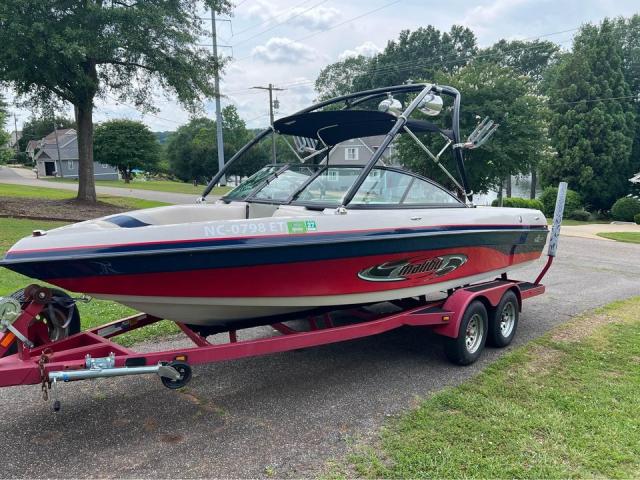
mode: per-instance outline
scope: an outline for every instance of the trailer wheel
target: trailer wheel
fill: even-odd
[[[77,307],[71,297],[62,290],[55,289],[51,289],[51,297],[50,301],[36,318],[46,323],[49,341],[58,341],[80,332],[80,316]],[[24,288],[13,293],[10,297],[20,302],[24,306],[27,302]],[[15,342],[6,352],[4,356],[8,356],[17,353],[17,345]]]
[[[458,336],[455,338],[447,338],[445,344],[445,353],[448,359],[453,363],[460,365],[468,365],[474,363],[479,357],[482,352],[486,341],[487,335],[488,316],[486,308],[482,302],[476,300],[469,305],[463,315],[459,328]]]
[[[487,341],[491,346],[500,348],[505,347],[511,343],[515,335],[519,318],[519,302],[517,296],[512,290],[507,290],[501,299],[489,321],[489,329]]]
[[[165,377],[161,377],[161,380],[164,386],[170,389],[178,389],[183,387],[187,385],[191,379],[192,375],[192,370],[190,366],[186,363],[178,361],[174,361],[168,364],[172,367],[182,376],[179,380],[174,380]]]

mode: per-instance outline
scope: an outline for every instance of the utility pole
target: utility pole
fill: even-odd
[[[59,177],[64,178],[63,174],[62,161],[60,151],[59,144],[56,121],[54,115],[54,120],[53,124],[54,128],[55,141],[56,145],[58,161],[58,166],[59,170],[57,173],[61,176]]]
[[[17,124],[17,120],[15,112],[14,113],[14,126],[15,138],[15,142],[16,158],[16,162],[18,161],[19,149]]]
[[[274,87],[270,82],[267,87],[261,86],[256,86],[251,88],[255,89],[268,90],[269,94],[269,104],[270,124],[273,130],[274,118],[274,110],[273,91],[282,91],[286,89],[278,88]],[[273,164],[277,163],[276,162],[276,142],[275,131],[272,130],[272,156]]]
[[[224,153],[222,117],[220,97],[220,88],[219,71],[217,45],[217,36],[215,10],[212,6],[211,11],[212,35],[212,42],[213,54],[216,60],[216,65],[214,75],[215,101],[216,109],[216,122],[217,144],[218,166],[220,171],[225,166]],[[223,175],[220,179],[220,186],[226,186],[226,177]]]

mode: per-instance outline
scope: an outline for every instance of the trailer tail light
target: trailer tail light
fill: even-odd
[[[6,332],[1,338],[0,343],[0,347],[6,348],[9,347],[16,337],[15,336],[12,332]]]
[[[449,315],[445,315],[441,317],[442,322],[448,322],[450,321],[450,317]]]

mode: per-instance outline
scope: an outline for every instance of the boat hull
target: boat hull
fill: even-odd
[[[238,245],[221,242],[182,249],[175,245],[170,249],[132,251],[131,247],[116,251],[84,252],[80,256],[64,251],[59,259],[51,258],[51,252],[44,252],[47,262],[24,262],[6,265],[19,272],[48,282],[71,291],[87,293],[98,298],[110,299],[147,313],[179,322],[201,325],[215,325],[229,321],[296,312],[318,307],[371,303],[427,294],[488,278],[526,264],[539,258],[546,239],[546,227],[485,226],[447,228],[378,230],[363,233],[343,232],[337,235],[298,236]]]

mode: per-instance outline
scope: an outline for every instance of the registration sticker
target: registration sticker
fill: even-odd
[[[315,220],[304,220],[302,221],[291,221],[287,222],[288,232],[289,233],[297,234],[302,233],[313,232],[317,231],[317,226]]]

